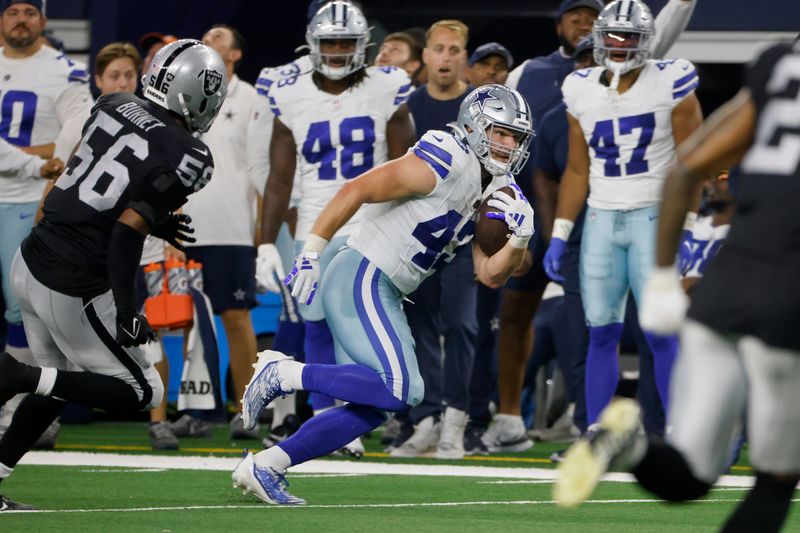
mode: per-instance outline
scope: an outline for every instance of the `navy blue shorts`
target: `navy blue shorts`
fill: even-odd
[[[543,267],[543,260],[546,247],[544,240],[537,240],[531,249],[533,256],[533,264],[525,275],[518,277],[510,277],[505,284],[505,288],[522,292],[528,292],[543,289],[550,281]]]
[[[199,246],[186,248],[187,259],[192,259],[202,264],[204,292],[210,299],[214,313],[218,314],[230,309],[251,309],[256,306],[255,289],[255,266],[256,250],[253,246],[220,245],[218,246]]]

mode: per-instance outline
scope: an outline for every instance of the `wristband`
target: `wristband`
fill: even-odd
[[[329,241],[315,234],[311,233],[306,240],[302,250],[302,254],[314,259],[319,259],[326,246],[328,245]]]
[[[508,241],[514,249],[527,249],[531,236],[523,237],[519,237],[512,234]]]
[[[557,238],[562,240],[566,242],[568,240],[572,230],[574,226],[574,222],[566,219],[560,218],[556,218],[553,225],[552,238]]]

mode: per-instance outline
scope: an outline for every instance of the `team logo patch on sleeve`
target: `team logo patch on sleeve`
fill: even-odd
[[[201,72],[200,76],[203,76],[203,91],[206,96],[210,96],[216,93],[220,88],[223,78],[222,74],[214,70],[206,69]]]

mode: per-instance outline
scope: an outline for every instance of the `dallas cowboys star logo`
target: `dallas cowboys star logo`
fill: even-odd
[[[483,112],[487,100],[500,100],[492,94],[492,89],[487,89],[489,90],[479,92],[474,100],[473,105],[477,104],[482,112]]]
[[[237,289],[233,294],[235,300],[239,301],[243,301],[245,299],[246,295],[245,291],[241,290],[242,289]]]

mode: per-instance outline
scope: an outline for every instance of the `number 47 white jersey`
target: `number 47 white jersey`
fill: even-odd
[[[387,160],[386,124],[398,107],[405,102],[412,89],[407,73],[394,67],[368,67],[364,81],[338,95],[323,92],[314,84],[311,72],[297,68],[287,76],[271,84],[268,96],[274,115],[292,131],[297,150],[297,170],[295,179],[300,179],[301,194],[296,235],[297,240],[305,240],[317,216],[346,181],[354,178]],[[338,232],[337,236],[348,236],[358,220],[357,215]]]
[[[579,121],[590,152],[590,189],[588,204],[592,207],[602,209],[633,209],[650,206],[660,201],[662,182],[675,159],[675,148],[671,121],[673,108],[697,88],[699,81],[695,67],[685,59],[659,61],[648,60],[633,86],[620,96],[599,81],[606,68],[596,67],[575,71],[565,79],[562,90],[568,112]]]

